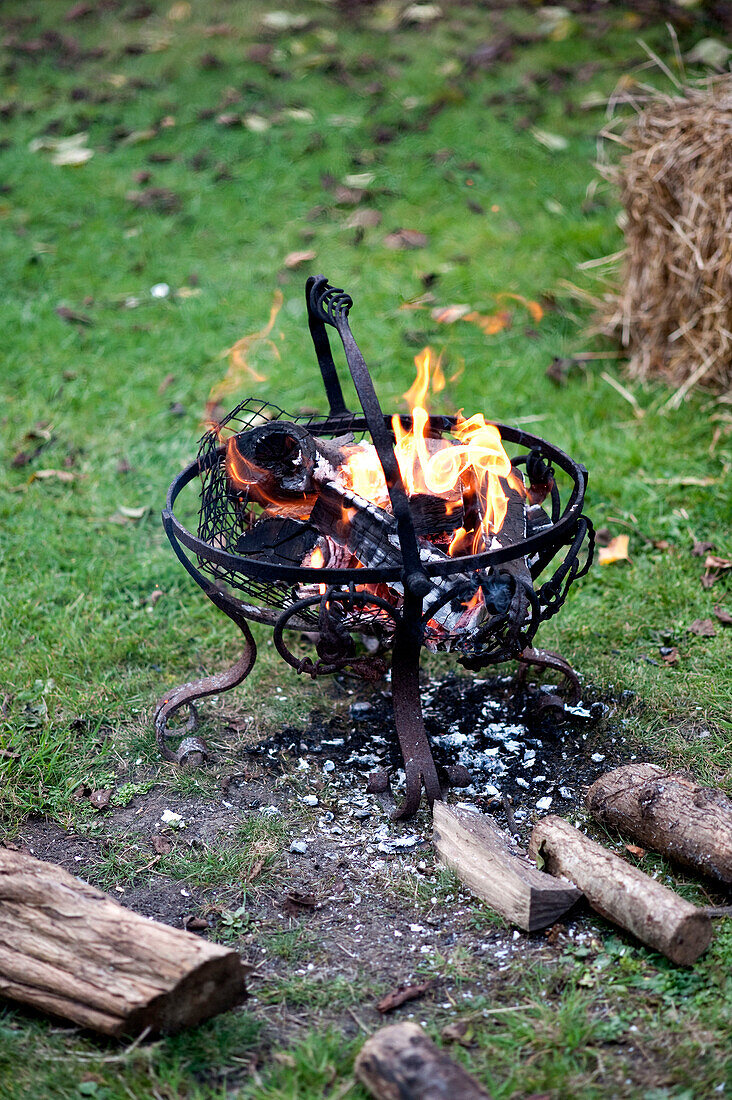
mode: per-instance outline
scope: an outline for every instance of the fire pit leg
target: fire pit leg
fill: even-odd
[[[543,669],[549,668],[559,672],[564,676],[567,684],[567,697],[570,705],[576,705],[581,697],[581,689],[578,675],[569,663],[560,655],[550,651],[530,647],[523,650],[519,658],[519,667],[517,678],[522,684],[525,680],[529,665],[533,665]],[[565,703],[558,695],[547,695],[542,702],[542,708],[553,706],[563,709]]]
[[[207,696],[229,690],[242,682],[249,674],[256,660],[256,645],[246,620],[218,591],[214,590],[207,593],[215,604],[231,618],[240,629],[243,635],[245,647],[241,658],[228,669],[214,675],[186,683],[169,694],[158,704],[154,719],[156,739],[161,754],[168,762],[201,766],[208,754],[206,743],[202,738],[188,736],[183,738],[176,752],[166,746],[167,740],[181,735],[176,731],[168,732],[167,727],[168,720],[182,707],[188,705],[190,716],[186,727],[189,732],[197,727],[197,716],[194,701]]]
[[[418,811],[423,784],[429,804],[442,798],[441,786],[424,725],[419,688],[419,663],[421,643],[421,597],[418,601],[420,607],[413,607],[414,598],[406,592],[403,617],[395,631],[392,665],[392,686],[393,708],[396,728],[404,761],[406,778],[406,796],[404,802],[392,816],[396,820],[411,817]]]

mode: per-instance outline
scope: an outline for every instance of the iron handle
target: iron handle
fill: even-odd
[[[385,478],[397,527],[403,562],[403,584],[414,597],[422,599],[433,587],[422,565],[417,538],[392,438],[363,356],[350,329],[348,315],[354,300],[346,292],[329,284],[327,278],[323,275],[308,279],[307,290],[309,316],[312,333],[314,324],[323,326],[323,335],[327,343],[326,324],[336,328],[342,341],[347,363]],[[319,356],[327,393],[332,405],[333,378],[342,402],[342,394],[331,356],[326,371]]]

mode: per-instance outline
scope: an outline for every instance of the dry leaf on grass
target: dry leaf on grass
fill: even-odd
[[[629,550],[629,535],[616,535],[605,547],[601,547],[598,552],[598,561],[600,565],[605,565],[629,560],[628,550]]]
[[[316,258],[316,252],[311,250],[306,251],[293,251],[287,254],[284,260],[284,266],[289,269],[294,269],[305,263],[312,261]]]
[[[661,653],[662,660],[666,664],[672,666],[678,663],[680,656],[679,651],[677,647],[669,647],[665,652]]]
[[[172,850],[172,843],[170,839],[156,833],[152,838],[152,845],[154,850],[157,855],[164,855],[169,854]]]
[[[79,324],[89,326],[93,325],[92,319],[88,316],[66,307],[60,306],[55,308],[55,313],[62,319],[73,324]]]
[[[80,476],[68,470],[56,469],[43,469],[34,472],[29,481],[44,480],[51,480],[55,479],[62,482],[67,483],[74,481]]]
[[[398,229],[384,238],[384,245],[391,250],[417,249],[426,247],[428,243],[428,237],[423,233],[419,231],[410,229]]]
[[[96,810],[108,809],[113,791],[110,789],[97,789],[92,791],[89,797],[89,801]]]
[[[634,844],[626,844],[625,847],[626,851],[632,855],[636,856],[638,858],[643,858],[646,854],[646,850]]]
[[[718,604],[713,607],[714,613],[719,622],[724,626],[732,625],[732,613],[728,611],[720,605]]]
[[[689,632],[699,636],[712,637],[716,635],[716,629],[711,619],[695,619],[689,626]]]
[[[466,317],[471,311],[471,306],[463,304],[458,304],[449,306],[437,307],[431,310],[431,315],[432,319],[439,323],[446,324],[451,324]]]
[[[428,980],[422,983],[411,985],[401,985],[380,999],[376,1006],[377,1010],[383,1014],[393,1011],[394,1009],[407,1002],[421,997],[431,989],[434,984],[434,980]]]
[[[728,559],[710,554],[705,558],[705,572],[700,580],[704,588],[710,588],[718,581],[724,572],[732,569],[732,559]]]
[[[382,220],[382,216],[380,212],[372,208],[365,207],[355,211],[349,218],[346,224],[348,228],[372,228],[378,226]]]

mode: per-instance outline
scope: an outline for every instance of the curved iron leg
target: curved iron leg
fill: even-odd
[[[581,689],[578,675],[569,663],[560,655],[550,651],[530,647],[523,650],[519,658],[518,680],[524,682],[529,665],[533,665],[543,669],[549,668],[559,672],[564,676],[567,684],[567,695],[570,705],[576,705],[581,699]],[[547,696],[547,705],[563,705],[561,700],[556,696]]]
[[[394,719],[405,766],[406,782],[406,798],[393,815],[395,820],[411,817],[417,812],[420,803],[423,783],[429,804],[442,798],[441,786],[424,725],[419,688],[419,663],[421,643],[421,624],[420,619],[421,599],[417,600],[420,607],[412,606],[415,599],[405,592],[404,615],[395,632],[392,665],[392,691]]]
[[[207,754],[206,744],[201,738],[185,737],[176,752],[166,746],[167,739],[179,736],[178,732],[167,732],[167,722],[184,704],[189,707],[191,715],[187,726],[188,730],[195,728],[196,711],[193,704],[195,700],[231,689],[241,683],[249,674],[256,660],[256,645],[246,619],[218,592],[208,592],[212,601],[234,621],[243,634],[245,649],[239,660],[229,668],[219,673],[184,684],[168,694],[157,706],[154,719],[156,739],[161,755],[167,760],[175,764],[192,763],[202,763]]]

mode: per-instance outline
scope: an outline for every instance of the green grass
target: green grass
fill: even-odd
[[[225,349],[265,324],[276,289],[284,294],[272,341],[251,359],[261,383],[244,373],[225,401],[259,393],[292,411],[324,404],[303,310],[303,283],[312,267],[353,293],[352,323],[385,407],[400,408],[417,350],[429,343],[444,352],[450,382],[441,406],[474,409],[550,438],[591,469],[587,509],[597,526],[630,535],[630,562],[593,569],[538,640],[564,653],[598,689],[636,692],[626,728],[633,739],[709,781],[728,785],[732,767],[732,630],[697,638],[687,627],[730,601],[730,573],[709,591],[701,587],[702,561],[689,553],[694,538],[713,541],[720,556],[732,557],[728,484],[732,450],[727,413],[699,394],[677,411],[661,412],[670,395],[663,385],[631,386],[642,419],[601,375],[624,378],[613,360],[590,362],[559,389],[544,375],[551,358],[600,346],[585,335],[590,313],[564,287],[587,279],[576,266],[621,247],[616,197],[603,185],[588,199],[602,110],[583,105],[630,76],[659,82],[637,37],[671,61],[669,31],[620,5],[572,18],[554,35],[543,32],[488,69],[474,68],[468,58],[491,38],[535,33],[543,17],[533,6],[443,5],[445,16],[432,25],[387,27],[389,4],[347,16],[336,5],[276,4],[309,17],[307,29],[262,30],[263,3],[155,3],[149,17],[133,20],[130,1],[66,23],[67,3],[7,0],[2,9],[3,118],[0,259],[4,275],[0,509],[0,793],[3,822],[11,832],[34,813],[79,829],[101,830],[104,823],[75,789],[114,786],[118,806],[155,785],[184,797],[218,798],[218,773],[175,772],[159,765],[150,723],[153,703],[174,684],[228,664],[236,650],[236,632],[192,585],[168,547],[158,516],[170,480],[195,453],[207,398],[226,372]],[[500,1005],[539,1007],[490,1016],[492,992],[460,1002],[451,1014],[431,1002],[418,1011],[434,1036],[455,1014],[470,1017],[474,1045],[457,1052],[499,1098],[546,1092],[553,1096],[707,1097],[726,1079],[732,940],[721,926],[710,954],[688,973],[607,933],[598,947],[526,974],[517,964],[501,978]],[[211,1100],[233,1095],[268,1100],[366,1094],[350,1081],[356,1040],[343,1041],[326,1017],[371,996],[369,984],[296,977],[262,990],[262,1004],[298,1013],[316,1029],[280,1039],[254,1010],[229,1015],[177,1038],[123,1052],[7,1008],[0,1022],[0,1092],[11,1100],[147,1097]],[[275,656],[268,632],[255,628],[260,659],[239,697],[250,718],[245,737],[304,721],[314,706],[332,707],[328,686],[302,681]],[[215,891],[245,879],[259,845],[281,840],[268,820],[265,835],[161,857],[166,875]],[[437,304],[467,303],[484,313],[511,302],[512,326],[491,338],[467,323],[439,326],[428,311],[399,308],[423,292],[427,275]],[[372,172],[364,203],[382,214],[381,224],[358,235],[328,181]],[[30,142],[84,131],[95,156],[80,168],[58,167]],[[96,872],[101,883],[134,882],[151,856],[114,844]],[[448,877],[437,885],[394,880],[395,895],[422,910],[453,889]],[[313,946],[297,928],[265,935],[280,961],[301,961]],[[32,57],[13,46],[53,28],[99,58],[48,43]],[[679,30],[682,51],[718,30],[704,6]],[[125,196],[150,186],[174,192],[173,210],[139,209]],[[401,226],[427,234],[425,249],[390,252],[383,237]],[[471,970],[457,945],[443,972],[458,987]],[[284,256],[302,248],[317,252],[312,264],[289,272]],[[548,305],[539,324],[505,292]],[[565,138],[566,148],[551,151],[536,140],[536,129]],[[204,705],[214,735],[230,701]],[[54,311],[61,306],[86,315],[92,324],[69,324]],[[678,646],[679,662],[666,667],[658,652],[661,645]],[[244,931],[247,917],[231,910],[230,939]],[[488,934],[501,927],[477,909],[475,925]],[[246,121],[230,127],[216,121],[227,111]],[[250,52],[265,43],[273,50],[263,63]],[[149,293],[161,281],[172,289],[164,300]],[[73,480],[32,476],[50,468]],[[493,979],[476,960],[476,980]]]

